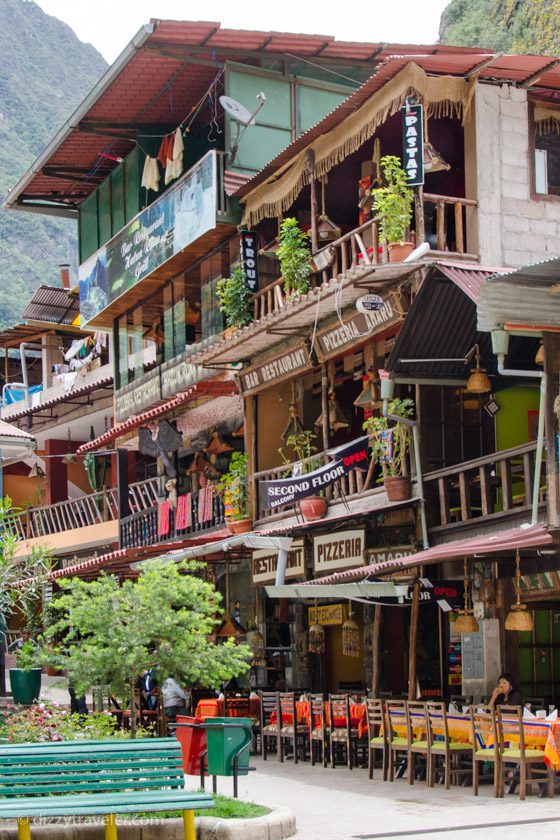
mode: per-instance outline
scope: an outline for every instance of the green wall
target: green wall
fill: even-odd
[[[518,446],[528,442],[530,438],[529,433],[530,412],[538,412],[540,395],[539,386],[534,387],[516,386],[498,392],[494,398],[500,407],[496,417],[496,443],[498,451]],[[536,429],[536,416],[532,415],[534,424]]]

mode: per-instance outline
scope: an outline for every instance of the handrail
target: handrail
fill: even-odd
[[[530,452],[534,452],[536,448],[536,440],[531,442],[504,450],[500,450],[478,458],[463,462],[460,462],[452,466],[443,468],[424,474],[424,480],[433,480],[454,475],[459,471],[464,471],[473,469],[493,463],[499,460],[505,460],[511,457],[519,456]]]

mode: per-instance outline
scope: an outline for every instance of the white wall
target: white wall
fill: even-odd
[[[560,201],[543,198],[531,199],[531,177],[527,91],[507,85],[499,86],[478,84],[475,98],[476,140],[476,174],[478,206],[478,238],[481,265],[518,267],[560,254]]]

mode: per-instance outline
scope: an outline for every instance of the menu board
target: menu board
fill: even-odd
[[[483,632],[480,629],[477,633],[465,634],[462,635],[462,654],[463,680],[481,680],[485,677]]]

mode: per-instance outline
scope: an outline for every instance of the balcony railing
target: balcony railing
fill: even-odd
[[[314,255],[314,263],[320,267],[324,262],[327,266],[317,271],[311,278],[311,288],[344,275],[351,269],[360,266],[377,265],[385,261],[384,255],[380,248],[378,222],[370,220],[331,243]],[[441,256],[477,259],[476,255],[466,254],[466,239],[465,234],[468,208],[476,208],[477,204],[475,200],[431,194],[424,194],[424,214],[433,209],[435,213],[435,232],[432,236],[436,247],[435,255]],[[283,278],[281,277],[255,294],[253,298],[253,318],[258,321],[285,308],[285,297],[283,293]],[[452,217],[454,224],[449,224]]]
[[[505,517],[531,509],[533,493],[536,441],[521,446],[499,452],[424,475],[424,490],[429,528],[452,528],[484,517],[486,521]],[[540,501],[544,502],[546,495],[545,464],[543,460],[539,496]]]
[[[116,488],[110,488],[96,493],[42,507],[32,508],[12,517],[6,525],[9,532],[21,540],[45,536],[118,519],[118,492]],[[147,480],[133,483],[129,486],[130,507],[136,512],[147,510],[157,503],[160,493],[160,479],[152,478]]]
[[[139,548],[147,545],[177,541],[198,533],[208,533],[225,526],[225,511],[223,501],[218,495],[212,494],[209,507],[207,498],[203,503],[200,492],[193,492],[187,502],[190,506],[187,514],[180,523],[177,516],[177,511],[169,510],[168,514],[169,518],[162,519],[161,505],[155,505],[149,508],[122,519],[120,523],[120,548]]]

